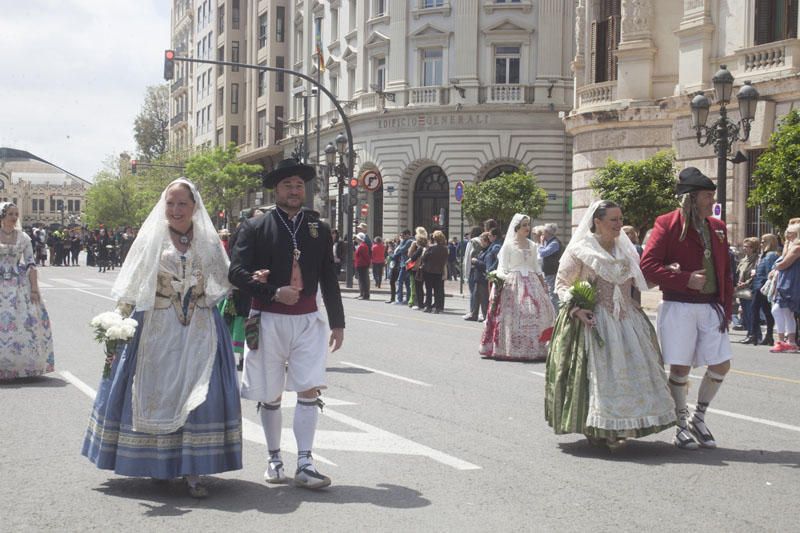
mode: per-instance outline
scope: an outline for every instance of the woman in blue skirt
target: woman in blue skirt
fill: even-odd
[[[122,475],[160,479],[185,478],[190,496],[200,498],[208,494],[199,476],[241,469],[241,413],[235,361],[227,329],[215,305],[230,289],[227,279],[228,259],[195,185],[182,178],[170,183],[145,221],[127,256],[111,293],[118,301],[117,311],[126,316],[133,312],[138,325],[134,339],[118,349],[108,378],[102,378],[81,452],[100,468]]]

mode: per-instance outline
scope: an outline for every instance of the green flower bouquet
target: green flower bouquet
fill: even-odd
[[[589,282],[578,280],[570,288],[566,302],[570,309],[577,308],[593,312],[597,304],[597,291],[595,286]],[[604,341],[595,327],[592,327],[593,336],[600,346],[604,346]]]

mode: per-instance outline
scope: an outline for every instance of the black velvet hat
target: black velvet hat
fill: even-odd
[[[296,159],[292,158],[288,158],[279,162],[275,168],[264,176],[262,181],[265,188],[274,189],[281,180],[293,176],[299,176],[305,182],[312,180],[315,176],[315,171],[314,167],[302,163]]]
[[[711,179],[704,175],[700,170],[695,167],[687,167],[680,172],[676,191],[678,195],[681,195],[702,190],[709,190],[713,191],[717,188]]]

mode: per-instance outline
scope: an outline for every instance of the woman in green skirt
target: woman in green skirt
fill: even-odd
[[[583,434],[594,444],[616,449],[628,438],[635,438],[662,431],[674,425],[676,420],[674,403],[669,392],[654,328],[632,296],[632,289],[646,290],[647,286],[639,267],[639,256],[633,244],[621,230],[623,219],[621,209],[612,201],[599,201],[591,205],[561,258],[555,286],[561,303],[547,358],[545,418],[557,434],[574,433]]]

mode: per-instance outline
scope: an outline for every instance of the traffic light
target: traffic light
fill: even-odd
[[[224,211],[219,211],[218,215],[220,219],[224,219],[225,215]]]
[[[130,161],[131,169],[131,173],[132,175],[136,175],[137,173],[137,165],[138,161],[136,160],[132,160]]]
[[[349,207],[353,207],[357,204],[358,200],[358,189],[359,179],[356,177],[350,177],[349,180],[349,186],[347,192],[348,192],[346,206]]]
[[[175,54],[174,50],[165,50],[164,59],[164,80],[172,80],[174,77],[174,60]]]

